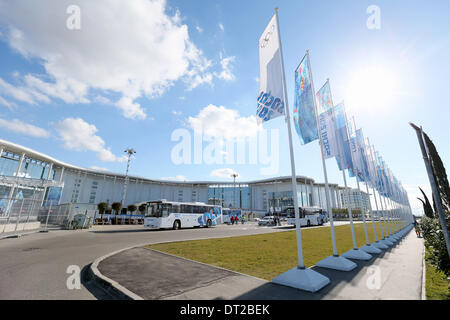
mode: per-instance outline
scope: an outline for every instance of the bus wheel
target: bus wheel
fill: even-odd
[[[207,222],[206,227],[211,227],[212,223],[213,222],[209,219]]]
[[[176,220],[173,225],[173,230],[177,230],[180,229],[180,221],[178,220]]]

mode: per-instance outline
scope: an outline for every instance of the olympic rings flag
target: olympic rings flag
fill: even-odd
[[[256,113],[258,124],[265,122],[280,116],[285,115],[285,103],[283,97],[283,84],[281,60],[277,22],[276,16],[274,15],[261,36],[259,40],[260,79],[259,94],[257,100],[257,109]]]

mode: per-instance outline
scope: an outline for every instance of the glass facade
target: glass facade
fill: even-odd
[[[208,203],[211,204],[221,205],[222,207],[233,208],[242,208],[247,209],[251,208],[251,199],[250,188],[248,185],[236,184],[236,186],[230,185],[211,185],[208,190]]]
[[[21,177],[46,180],[51,166],[47,163],[39,161],[29,158],[25,158],[22,165],[19,175]],[[9,176],[15,176],[18,166],[20,162],[20,155],[14,154],[4,152],[0,160],[0,175]],[[48,180],[53,180],[55,175],[55,171],[53,168]]]

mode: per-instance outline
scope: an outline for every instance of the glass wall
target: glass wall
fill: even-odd
[[[230,185],[213,185],[209,186],[208,195],[208,203],[211,204],[221,205],[222,207],[235,208],[233,207],[240,208],[251,209],[251,200],[250,189],[248,185],[242,185],[236,184],[236,186]]]
[[[44,162],[38,161],[34,159],[29,158],[25,158],[22,165],[19,175],[21,177],[37,179],[47,179],[50,166],[49,164]],[[20,155],[4,152],[0,160],[0,175],[9,176],[15,176],[20,160]],[[49,179],[53,181],[55,175],[55,171],[53,168],[49,178]]]

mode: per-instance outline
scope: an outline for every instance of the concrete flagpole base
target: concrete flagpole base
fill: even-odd
[[[390,236],[386,238],[385,239],[393,243],[394,244],[399,240],[397,239],[391,235],[392,236]]]
[[[356,263],[353,262],[341,256],[334,256],[332,255],[316,263],[316,266],[331,269],[342,271],[350,271],[357,267]]]
[[[342,256],[349,259],[362,260],[369,260],[373,257],[371,255],[366,252],[362,250],[358,249],[354,248],[356,249],[352,249],[342,254]]]
[[[273,279],[272,282],[278,284],[291,287],[302,290],[311,292],[315,292],[321,289],[325,286],[330,283],[330,279],[315,271],[307,268],[302,269],[297,267],[285,272]]]
[[[370,245],[366,245],[360,248],[360,250],[361,250],[370,254],[370,253],[377,254],[381,253],[381,250],[373,245],[374,244],[368,244]]]
[[[395,245],[394,244],[386,238],[378,241],[390,247],[391,246]]]
[[[388,246],[378,241],[373,243],[372,242],[372,246],[373,246],[379,249],[388,249]]]

